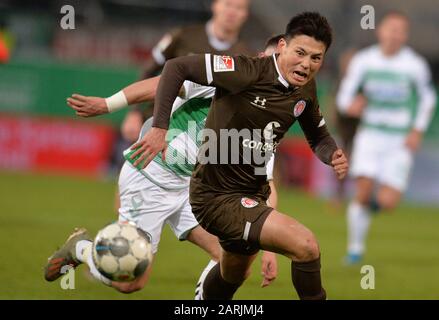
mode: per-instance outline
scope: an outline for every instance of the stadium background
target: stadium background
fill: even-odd
[[[11,57],[0,66],[0,242],[4,255],[0,265],[0,299],[192,299],[195,280],[208,259],[201,251],[187,243],[179,243],[166,227],[150,283],[141,292],[126,296],[91,281],[82,267],[76,274],[76,290],[62,290],[58,283],[48,284],[43,281],[42,268],[48,255],[75,226],[84,226],[95,232],[106,223],[116,219],[113,201],[117,178],[112,152],[124,111],[97,119],[78,120],[65,103],[65,98],[74,92],[106,97],[139,78],[143,62],[150,56],[152,47],[166,31],[178,26],[203,22],[209,18],[209,0],[119,0],[69,1],[75,10],[75,30],[63,30],[60,26],[62,1],[4,1],[0,2],[0,38],[9,50]],[[289,213],[314,231],[322,247],[324,284],[331,299],[439,299],[439,209],[439,115],[437,111],[416,162],[406,200],[394,216],[379,216],[374,222],[365,263],[374,266],[376,273],[376,290],[362,290],[360,267],[344,267],[341,262],[345,247],[345,228],[344,209],[331,207],[327,199],[334,191],[334,180],[330,172],[316,161],[305,146],[299,130],[293,129],[281,149],[276,168],[280,193],[280,210]],[[325,0],[296,1],[272,0],[253,0],[250,17],[244,28],[243,39],[255,50],[262,47],[266,37],[282,32],[285,24],[293,14],[306,10],[317,10],[326,15],[335,30],[335,42],[328,55],[318,80],[321,105],[329,124],[333,128],[333,97],[338,75],[338,56],[347,49],[363,47],[374,42],[374,31],[360,28],[362,5],[373,5],[377,18],[390,8],[407,12],[412,21],[410,44],[428,59],[437,85],[439,66],[437,39],[439,9],[434,0],[375,1]],[[255,263],[252,276],[236,295],[237,299],[289,299],[293,293],[287,260],[279,256],[279,277],[271,287],[259,289],[259,263]]]

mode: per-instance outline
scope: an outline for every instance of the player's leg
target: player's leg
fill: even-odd
[[[112,281],[101,274],[97,268],[92,257],[92,250],[93,242],[85,229],[81,228],[82,229],[76,229],[63,246],[50,257],[48,264],[45,269],[45,277],[47,281],[53,281],[59,278],[66,270],[62,271],[64,266],[68,265],[75,267],[83,263],[87,265],[92,276],[97,280],[108,286],[114,287],[119,291],[125,293],[129,293],[140,290],[146,283],[149,277],[151,271],[152,261],[143,275],[134,281],[125,283]]]
[[[374,180],[366,177],[359,177],[355,179],[356,192],[354,198],[348,205],[347,214],[347,224],[348,242],[347,246],[348,254],[346,257],[345,262],[349,264],[357,263],[361,260],[364,253],[367,234],[371,223],[371,216],[369,206],[369,202],[373,194]]]
[[[203,249],[207,253],[208,253],[212,260],[219,262],[221,255],[221,248],[218,241],[217,237],[209,233],[200,226],[198,225],[193,229],[192,229],[186,238],[187,240]]]
[[[197,282],[195,292],[195,300],[202,300],[203,294],[203,285],[206,277],[210,270],[219,262],[221,254],[221,248],[218,241],[218,238],[204,230],[201,226],[197,225],[194,229],[193,228],[187,237],[187,240],[198,246],[202,249],[208,253],[211,259],[203,270]]]
[[[393,187],[385,185],[383,185],[378,188],[377,198],[380,208],[385,211],[392,211],[396,208],[399,203],[402,196],[402,194],[400,190],[396,189]]]
[[[376,199],[377,205],[377,209],[381,209],[388,212],[394,210],[399,203],[403,193],[407,188],[411,170],[413,163],[413,154],[407,148],[404,143],[402,139],[393,143],[396,147],[391,148],[383,160],[382,170],[378,179],[380,186],[378,190]]]
[[[219,237],[219,241],[223,250],[219,264],[215,265],[207,275],[203,287],[203,299],[231,299],[236,291],[248,276],[250,271],[250,266],[260,249],[259,238],[260,231],[266,218],[273,209],[267,206],[265,198],[254,198],[244,197],[240,194],[220,194],[205,192],[200,189],[200,185],[191,180],[191,204],[194,215],[203,227],[210,233]]]
[[[350,173],[355,179],[355,195],[348,205],[346,218],[347,220],[347,255],[344,263],[353,264],[360,262],[365,251],[365,244],[368,231],[371,223],[370,206],[374,187],[374,183],[379,175],[382,161],[380,154],[385,146],[380,136],[376,137],[376,133],[366,130],[360,130],[354,140],[351,163]]]
[[[147,179],[129,164],[126,162],[121,171],[119,181],[120,198],[119,221],[124,222],[129,221],[135,223],[137,227],[144,231],[149,235],[151,239],[153,258],[157,252],[161,234],[165,221],[169,214],[176,209],[172,207],[175,202],[171,195],[166,195],[170,197],[168,203],[163,203],[163,196],[165,191],[157,186]],[[83,262],[88,265],[93,276],[98,280],[113,287],[117,290],[123,293],[129,293],[140,290],[146,285],[151,274],[152,270],[152,260],[150,265],[142,276],[131,282],[123,282],[125,283],[111,281],[102,276],[97,269],[91,256],[91,253],[87,255],[87,251],[84,251]]]
[[[229,300],[233,298],[233,296],[237,290],[250,275],[250,268],[252,263],[257,256],[257,252],[251,255],[244,255],[222,250],[222,253],[220,263],[215,265],[207,275],[203,287],[203,299],[208,300]]]
[[[209,233],[200,226],[193,213],[189,200],[188,190],[186,189],[180,191],[180,200],[177,202],[182,204],[180,209],[167,219],[167,222],[179,240],[187,240],[203,249],[207,253],[208,253],[211,259],[202,272],[197,282],[195,292],[195,300],[202,300],[203,283],[207,274],[219,261],[221,253],[221,249],[217,237]]]
[[[66,272],[65,267],[70,266],[75,268],[82,263],[79,254],[83,251],[78,251],[76,247],[77,243],[83,243],[87,244],[90,243],[90,253],[91,251],[91,238],[88,233],[86,229],[82,228],[75,228],[74,232],[70,235],[65,243],[48,258],[48,261],[44,269],[44,276],[47,281],[53,281],[57,279],[62,276],[62,274]]]
[[[296,220],[288,216],[277,211],[273,210],[267,217],[260,233],[260,245],[263,249],[281,254],[291,259],[291,274],[293,284],[300,298],[301,299],[318,300],[326,298],[326,293],[322,286],[320,271],[320,250],[316,238],[310,230]]]

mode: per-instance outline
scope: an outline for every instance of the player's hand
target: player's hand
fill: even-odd
[[[348,171],[348,161],[345,155],[341,149],[338,149],[333,153],[332,160],[331,164],[336,174],[338,179],[343,179],[346,175]]]
[[[138,137],[142,127],[143,121],[142,113],[141,112],[136,110],[131,110],[133,111],[128,112],[121,126],[121,133],[125,140],[132,142],[136,141]]]
[[[76,115],[83,117],[91,117],[109,113],[109,111],[104,98],[98,97],[83,96],[78,94],[73,94],[71,97],[67,98],[67,103],[70,107],[76,111]]]
[[[405,142],[406,147],[413,153],[417,151],[421,145],[423,134],[421,131],[414,129],[410,131],[410,132],[407,136]]]
[[[130,149],[135,151],[130,158],[134,160],[135,158],[134,166],[136,167],[141,163],[141,168],[145,168],[160,151],[162,151],[162,159],[165,160],[164,158],[166,153],[167,146],[166,139],[165,141],[167,130],[165,129],[152,127],[139,142],[135,143]]]
[[[265,287],[269,285],[276,279],[278,271],[277,264],[276,254],[271,252],[265,251],[264,251],[262,256],[261,263],[262,261],[261,274],[263,277],[263,281],[262,279],[261,287]]]
[[[367,104],[367,100],[363,95],[359,94],[354,98],[354,99],[352,103],[348,109],[346,113],[349,116],[355,118],[360,118],[363,112],[363,111]]]

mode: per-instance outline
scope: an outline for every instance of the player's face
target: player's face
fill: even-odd
[[[280,40],[278,47],[280,54],[277,61],[281,74],[290,85],[297,86],[302,86],[309,82],[321,68],[326,50],[326,45],[322,42],[317,40],[312,37],[304,35],[300,35],[293,38],[287,43],[284,39]]]
[[[212,9],[214,18],[219,25],[223,28],[235,31],[239,30],[248,17],[249,0],[216,0],[213,4]]]
[[[382,49],[385,54],[392,55],[398,52],[406,43],[408,39],[409,26],[408,22],[404,17],[396,15],[390,15],[383,20],[380,25],[377,31],[378,40]]]

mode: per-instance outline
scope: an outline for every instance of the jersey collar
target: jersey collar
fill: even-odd
[[[209,43],[213,48],[219,51],[225,51],[230,49],[233,45],[233,43],[226,41],[222,41],[220,40],[214,35],[213,30],[212,21],[208,21],[205,28]]]
[[[274,61],[275,67],[278,74],[278,78],[277,78],[280,83],[287,88],[289,88],[289,84],[284,78],[280,72],[277,62],[277,58],[278,54],[276,56],[275,52],[272,56]]]

